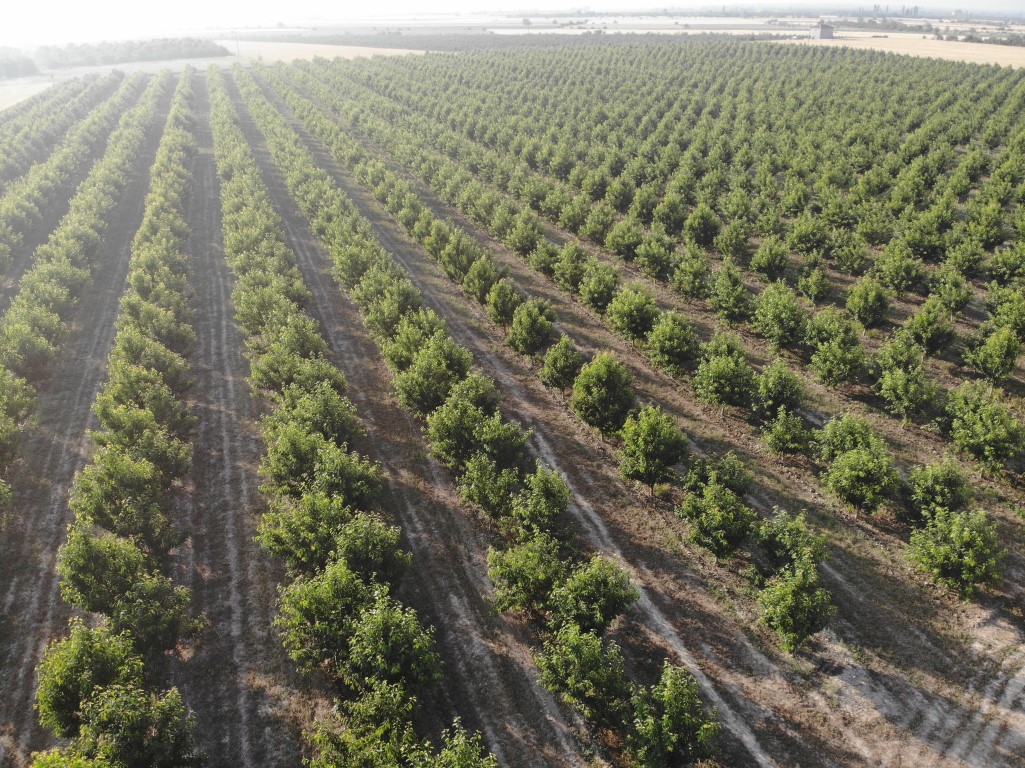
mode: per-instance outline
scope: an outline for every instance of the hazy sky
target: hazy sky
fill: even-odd
[[[722,8],[714,2],[694,0],[672,3],[602,0],[579,2],[568,0],[438,0],[429,3],[412,0],[375,0],[371,3],[341,3],[324,0],[165,0],[161,3],[140,0],[10,0],[0,15],[0,44],[25,48],[45,43],[61,43],[145,35],[171,34],[211,27],[226,27],[336,19],[375,15],[424,13],[430,8],[442,12],[471,13],[532,8],[542,12],[558,9],[586,7],[595,10],[641,9],[659,7]],[[726,7],[803,7],[841,4],[848,8],[872,5],[868,0],[750,0],[744,3],[728,2]],[[907,3],[939,8],[986,6],[991,9],[1022,12],[1022,3],[1017,0],[986,0],[981,3],[958,0],[939,0],[934,6],[926,0],[902,0]],[[890,5],[898,9],[900,1],[891,0]]]

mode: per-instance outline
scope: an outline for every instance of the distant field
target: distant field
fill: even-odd
[[[49,87],[55,82],[47,77],[36,76],[31,78],[21,78],[13,82],[9,81],[0,83],[0,110],[5,109]]]
[[[919,57],[934,58],[980,64],[997,64],[1002,66],[1025,67],[1025,48],[982,43],[937,40],[931,37],[926,39],[914,34],[889,33],[887,37],[871,37],[875,33],[867,32],[843,31],[842,37],[831,40],[816,40],[808,39],[778,41],[787,44],[795,44],[880,50]]]
[[[217,41],[235,53],[236,49],[239,55],[223,60],[228,64],[238,61],[245,62],[258,59],[268,62],[302,60],[311,60],[316,57],[352,59],[383,55],[421,54],[425,51],[390,48],[380,48],[302,43],[293,43],[241,41],[222,40]]]

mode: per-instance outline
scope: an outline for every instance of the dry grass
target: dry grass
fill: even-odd
[[[840,37],[830,40],[816,40],[808,39],[778,41],[785,44],[795,44],[880,50],[899,54],[980,64],[995,64],[1014,67],[1025,67],[1025,48],[982,43],[972,43],[956,41],[941,41],[931,37],[924,39],[921,35],[902,33],[890,33],[885,37],[873,37],[871,32],[843,31]]]
[[[321,57],[330,59],[338,57],[349,59],[369,57],[376,55],[394,55],[421,54],[425,51],[351,46],[325,45],[308,43],[291,43],[244,41],[222,40],[218,42],[234,53],[237,49],[238,55],[225,60],[226,64],[238,61],[244,63],[255,60],[269,62],[303,60],[310,60],[316,57]]]

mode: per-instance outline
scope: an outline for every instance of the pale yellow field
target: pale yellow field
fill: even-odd
[[[870,32],[852,31],[842,31],[841,37],[830,40],[815,40],[809,39],[776,41],[780,43],[836,47],[838,46],[878,50],[920,57],[927,57],[981,64],[995,64],[1014,67],[1025,67],[1025,47],[1017,47],[955,41],[943,41],[930,38],[922,39],[922,35],[894,33],[888,33],[888,37],[872,37]]]
[[[47,78],[24,78],[17,81],[0,83],[0,111],[21,101],[51,86],[54,82]]]
[[[268,62],[302,60],[310,60],[316,57],[332,59],[338,57],[348,59],[368,57],[376,55],[394,55],[421,54],[425,51],[398,49],[294,43],[262,42],[247,41],[219,40],[218,42],[234,54],[238,51],[238,56],[222,59],[227,65],[237,60],[243,62],[257,60]]]

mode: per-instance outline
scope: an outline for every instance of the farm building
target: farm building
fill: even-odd
[[[821,22],[811,27],[810,32],[810,37],[813,39],[833,39],[834,27],[823,22]]]

